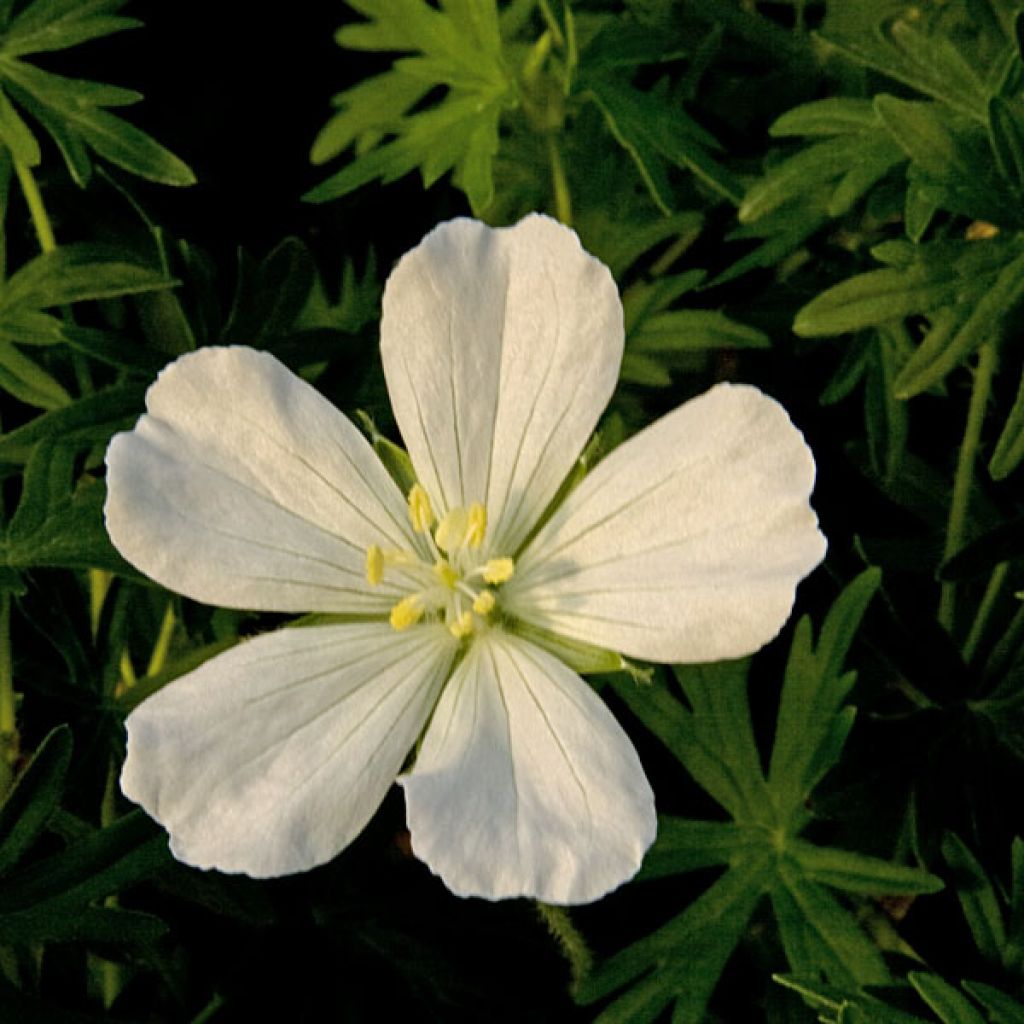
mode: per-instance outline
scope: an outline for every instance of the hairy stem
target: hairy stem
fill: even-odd
[[[536,905],[538,913],[552,936],[556,941],[569,966],[573,987],[577,986],[590,971],[592,966],[592,955],[584,939],[572,922],[568,912],[565,908],[551,905],[538,901]]]

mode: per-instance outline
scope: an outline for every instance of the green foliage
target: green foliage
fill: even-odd
[[[908,975],[909,986],[876,994],[862,990],[848,990],[823,984],[816,980],[798,975],[780,975],[775,979],[785,987],[800,994],[808,1005],[818,1012],[818,1020],[826,1024],[929,1024],[937,1020],[943,1024],[1020,1024],[1024,1019],[1024,1005],[992,986],[977,981],[962,981],[962,991],[936,975],[912,970]],[[912,1013],[893,1005],[899,996],[901,1004],[910,998],[911,993],[917,996]],[[929,1010],[934,1016],[921,1016]]]
[[[93,168],[89,151],[141,178],[170,185],[192,185],[196,179],[188,166],[145,133],[109,111],[143,99],[136,91],[80,79],[66,78],[24,60],[27,56],[64,50],[84,42],[140,26],[142,22],[116,14],[126,0],[93,0],[87,4],[71,0],[35,0],[14,13],[12,3],[4,4],[0,19],[0,138],[20,165],[31,168],[41,163],[41,151],[35,134],[10,100],[29,114],[57,145],[74,180],[83,187],[90,181]]]
[[[318,134],[311,153],[314,163],[325,163],[355,144],[358,158],[307,194],[308,201],[319,202],[340,197],[373,180],[391,181],[419,168],[425,188],[451,170],[454,183],[465,192],[475,212],[483,211],[493,200],[492,160],[499,144],[498,125],[502,110],[517,104],[516,88],[506,69],[495,0],[445,0],[438,10],[422,0],[389,0],[385,3],[348,0],[350,6],[369,19],[365,23],[345,26],[335,35],[338,44],[352,49],[410,51],[414,54],[396,61],[391,71],[363,81],[334,99],[338,111]],[[437,86],[448,89],[442,101],[424,110],[414,110]]]
[[[654,1020],[666,1005],[674,1003],[673,1020],[698,1023],[728,959],[762,898],[770,899],[787,959],[796,972],[822,972],[836,984],[882,984],[891,977],[875,946],[832,890],[855,894],[917,894],[937,891],[943,883],[929,873],[844,849],[818,846],[799,837],[812,820],[806,804],[819,782],[838,761],[856,714],[845,702],[856,676],[842,670],[850,645],[879,580],[876,570],[868,570],[852,582],[831,608],[814,645],[808,617],[798,623],[786,668],[768,771],[762,769],[747,699],[747,662],[676,668],[675,677],[690,706],[688,711],[664,684],[647,691],[630,682],[616,683],[616,692],[732,819],[727,823],[664,818],[641,877],[650,879],[711,866],[724,866],[725,871],[701,897],[662,928],[612,957],[581,982],[576,997],[589,1004],[630,985],[598,1017],[601,1022]]]

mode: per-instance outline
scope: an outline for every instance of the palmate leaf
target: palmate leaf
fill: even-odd
[[[101,568],[132,576],[136,575],[112,546],[104,526],[102,510],[106,492],[103,482],[86,477],[75,484],[74,476],[75,446],[58,444],[48,438],[37,445],[26,465],[20,501],[0,540],[0,566],[18,572],[38,567],[71,568]]]
[[[776,975],[774,980],[786,988],[799,994],[808,1006],[815,1009],[822,1024],[933,1024],[938,1021],[942,1024],[1024,1024],[1024,1005],[993,986],[970,980],[962,981],[962,991],[937,975],[919,971],[908,972],[909,986],[868,993],[863,988],[828,985],[808,975]],[[901,995],[903,1004],[909,1005],[912,992],[918,1001],[912,1012],[894,1007],[889,1000]]]
[[[939,383],[986,341],[999,339],[1011,315],[1024,301],[1024,247],[1018,239],[1004,240],[1000,236],[986,241],[943,241],[909,247],[905,258],[893,265],[852,277],[826,290],[797,312],[793,331],[802,336],[828,336],[889,324],[918,314],[927,317],[930,326],[892,385],[896,397],[909,398]]]
[[[72,178],[84,188],[93,173],[90,151],[137,176],[167,185],[192,185],[196,178],[183,162],[137,127],[109,112],[109,108],[133,104],[142,98],[138,92],[90,81],[63,77],[24,60],[25,56],[67,49],[80,43],[139,26],[141,22],[115,14],[127,0],[33,0],[11,18],[11,4],[6,5],[6,19],[0,23],[0,139],[19,162],[32,168],[41,160],[37,138],[17,108],[29,115],[53,140],[62,153]]]
[[[717,140],[681,110],[655,92],[643,92],[605,71],[587,73],[585,65],[577,85],[581,95],[592,100],[601,111],[614,138],[631,156],[654,201],[665,214],[671,213],[675,205],[667,167],[676,166],[690,171],[717,193],[736,205],[742,197],[742,187],[737,178],[710,154],[720,148]]]
[[[354,145],[356,158],[304,196],[308,202],[322,202],[338,198],[373,180],[391,182],[419,168],[425,188],[450,171],[454,182],[467,196],[476,214],[490,205],[494,194],[492,163],[499,144],[498,127],[502,112],[518,104],[516,84],[506,68],[495,0],[442,0],[439,10],[422,0],[346,0],[369,21],[343,27],[336,35],[337,43],[350,49],[400,51],[414,54],[397,60],[390,71],[363,81],[333,99],[338,111],[323,128],[314,143],[310,157],[315,164],[327,162]],[[425,110],[413,109],[436,87],[445,87],[445,97]]]
[[[797,837],[808,823],[807,796],[838,759],[853,720],[853,709],[844,705],[855,675],[841,670],[859,624],[880,579],[877,570],[868,570],[849,585],[831,608],[814,645],[808,618],[800,621],[793,640],[780,703],[770,768],[765,775],[754,736],[746,690],[746,661],[678,668],[675,676],[689,704],[688,709],[665,684],[640,689],[632,682],[615,683],[616,692],[730,816],[731,822],[697,822],[667,817],[660,822],[659,835],[640,877],[644,880],[719,865],[725,871],[701,897],[662,928],[608,959],[582,981],[575,995],[587,1005],[616,994],[596,1019],[601,1022],[652,1022],[671,1004],[674,1023],[699,1024],[724,967],[759,903],[770,898],[784,949],[794,971],[826,975],[833,983],[853,987],[890,981],[880,953],[833,891],[872,895],[930,893],[942,887],[941,881],[926,872],[847,850],[819,847]]]
[[[883,93],[875,98],[875,109],[892,139],[892,144],[899,147],[912,162],[911,175],[917,186],[926,190],[936,205],[945,210],[1012,228],[1021,226],[1011,182],[997,172],[989,134],[986,127],[935,102],[906,101]]]
[[[906,159],[903,151],[885,130],[883,123],[868,101],[848,98],[833,98],[800,105],[785,113],[773,123],[769,131],[776,137],[808,136],[816,141],[771,167],[762,178],[749,188],[738,210],[741,223],[754,223],[790,203],[804,201],[809,191],[826,190],[825,211],[828,217],[835,218],[847,212],[897,165]]]
[[[114,365],[143,370],[159,369],[152,356],[143,349],[134,350],[130,345],[106,333],[77,327],[44,311],[81,301],[105,299],[173,288],[176,282],[157,272],[125,260],[119,250],[85,243],[67,246],[35,257],[0,285],[0,387],[28,404],[51,411],[65,406],[72,400],[62,384],[50,373],[20,350],[19,345],[47,346],[62,342]]]
[[[985,122],[987,101],[1014,52],[1012,33],[1012,14],[1005,18],[979,17],[979,9],[987,5],[953,5],[934,2],[912,3],[907,0],[883,0],[873,3],[831,4],[819,35],[832,47],[857,64],[868,66],[980,122]]]

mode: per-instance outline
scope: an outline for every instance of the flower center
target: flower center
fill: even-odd
[[[455,638],[462,639],[485,626],[498,605],[499,587],[513,576],[515,567],[513,558],[501,557],[481,560],[479,554],[486,532],[487,522],[486,509],[479,503],[453,508],[438,522],[425,489],[416,483],[408,494],[408,513],[415,532],[424,535],[433,559],[432,564],[413,551],[369,546],[366,557],[366,578],[371,585],[378,585],[388,574],[408,584],[411,592],[392,607],[388,621],[395,630],[405,630],[426,617],[444,623]]]

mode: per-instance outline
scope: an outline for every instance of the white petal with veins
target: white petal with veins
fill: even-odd
[[[657,830],[652,793],[631,743],[601,699],[562,662],[524,640],[495,630],[477,639],[455,671],[440,700],[411,773],[402,777],[413,849],[455,894],[497,899],[524,895],[555,904],[590,903],[634,876]]]
[[[775,636],[790,614],[796,584],[821,561],[826,547],[808,500],[816,472],[811,452],[781,406],[751,386],[720,385],[670,413],[613,451],[568,497],[518,559],[516,575],[505,587],[505,607],[526,621],[568,637],[654,661],[702,662],[739,657],[758,649]]]
[[[608,268],[582,250],[575,233],[549,218],[533,215],[510,228],[495,230],[466,218],[442,224],[400,260],[385,288],[381,329],[381,353],[395,416],[421,481],[443,514],[453,508],[483,501],[489,514],[487,550],[512,555],[555,493],[586,442],[615,387],[623,348],[622,306]]]
[[[285,629],[242,643],[146,699],[127,719],[128,745],[121,789],[169,831],[175,857],[194,866],[267,877],[307,870],[332,858],[358,835],[382,801],[429,714],[450,667],[454,644],[441,626],[398,635],[382,622]]]
[[[366,549],[373,543],[386,547],[414,546],[402,495],[356,427],[316,391],[270,355],[243,348],[205,348],[179,359],[162,372],[147,394],[147,411],[133,431],[117,435],[108,449],[107,528],[116,547],[129,562],[166,587],[197,600],[229,607],[282,611],[383,612],[402,594],[393,584],[370,588],[365,577]]]

